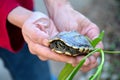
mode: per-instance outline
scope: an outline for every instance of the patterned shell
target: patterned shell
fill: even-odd
[[[75,56],[82,55],[86,54],[93,50],[93,48],[90,43],[86,37],[80,34],[76,31],[70,31],[68,32],[62,32],[58,34],[49,41],[50,43],[49,47],[54,51],[57,53],[63,54],[71,56]]]

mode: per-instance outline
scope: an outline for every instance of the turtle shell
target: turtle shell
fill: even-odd
[[[50,43],[49,47],[54,51],[57,53],[63,54],[71,56],[83,55],[88,53],[93,50],[93,48],[90,43],[88,39],[84,36],[80,34],[76,31],[70,31],[68,32],[62,32],[58,34],[49,41]]]

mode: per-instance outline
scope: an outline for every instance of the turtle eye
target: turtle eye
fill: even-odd
[[[63,49],[65,48],[64,44],[65,45],[62,41],[58,41],[56,44],[56,48],[57,48],[61,49],[59,48]]]
[[[64,45],[62,43],[58,43],[60,44],[58,45],[62,47]]]

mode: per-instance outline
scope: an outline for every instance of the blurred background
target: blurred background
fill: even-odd
[[[99,26],[100,29],[105,31],[105,34],[103,42],[104,42],[105,50],[120,50],[120,0],[70,0],[71,3],[76,10],[82,13],[92,21]],[[101,78],[101,80],[120,80],[120,55],[118,54],[106,54],[105,57],[105,62]],[[0,80],[12,80],[11,76],[10,75],[8,70],[4,67],[4,64],[1,58],[0,60]],[[57,62],[51,61],[49,61],[50,63],[51,72],[56,76],[58,76],[59,72],[60,72],[64,65],[64,63]],[[75,76],[74,80],[88,80],[89,76],[92,75],[94,70],[92,70],[87,73],[84,73],[80,72]],[[37,10],[42,12],[46,14],[47,14],[47,12],[43,2],[43,0],[35,0],[35,10]]]

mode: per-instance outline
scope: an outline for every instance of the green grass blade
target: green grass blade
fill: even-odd
[[[96,52],[100,50],[101,49],[95,49],[95,50],[91,52],[82,59],[79,63],[72,71],[69,75],[66,80],[72,80],[75,75],[79,70],[82,66],[87,58]]]
[[[94,73],[94,75],[91,76],[89,79],[89,80],[95,80],[95,78],[97,78],[97,80],[99,80],[103,68],[103,65],[104,65],[104,53],[102,49],[100,50],[100,53],[101,53],[101,62],[100,65],[98,66],[96,73]],[[97,78],[98,77],[98,78]]]
[[[60,73],[58,77],[58,80],[66,80],[66,79],[72,71],[74,68],[71,64],[67,63],[66,63],[64,67]]]
[[[73,78],[75,75],[80,69],[84,63],[85,61],[85,59],[84,59],[82,60],[81,60],[79,64],[75,67],[69,75],[65,80],[73,80]]]
[[[102,31],[99,35],[98,37],[91,41],[91,45],[94,47],[96,47],[97,44],[101,41],[102,41],[104,35],[104,31]]]
[[[120,54],[120,51],[105,51],[104,49],[104,53],[113,54]]]
[[[58,80],[73,80],[71,79],[74,77],[75,76],[71,75],[71,72],[73,75],[73,69],[76,67],[74,67],[70,64],[66,63],[65,67],[63,68],[58,77]],[[82,60],[78,66],[80,67],[84,64],[85,60]],[[75,72],[79,71],[77,70],[79,69],[75,69]],[[75,74],[74,73],[74,75],[75,75]],[[72,77],[72,78],[71,78],[71,77]]]
[[[84,63],[86,59],[87,58],[91,55],[98,51],[99,51],[99,49],[95,49],[95,50],[91,52],[82,59],[76,67],[71,66],[73,65],[67,63],[60,73],[58,77],[58,80],[72,80],[76,73],[77,73]]]

